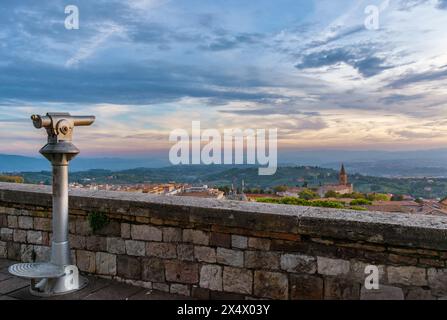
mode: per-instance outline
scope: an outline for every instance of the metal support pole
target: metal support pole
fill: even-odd
[[[69,222],[68,213],[68,165],[58,164],[53,163],[53,214],[52,223],[53,235],[51,255],[51,263],[58,265],[69,265],[71,264],[68,234],[68,220]]]
[[[11,274],[31,280],[30,292],[35,295],[46,296],[65,294],[81,289],[87,285],[87,280],[79,274],[78,268],[71,264],[69,241],[68,235],[69,231],[68,182],[68,164],[80,151],[71,143],[74,126],[90,126],[95,120],[95,116],[72,116],[67,113],[47,113],[46,117],[35,115],[31,117],[36,128],[45,128],[48,135],[48,142],[39,152],[52,163],[53,177],[53,196],[52,229],[51,260],[46,263],[21,263],[10,266],[8,270]]]

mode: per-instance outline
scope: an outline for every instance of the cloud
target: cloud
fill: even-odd
[[[413,72],[407,73],[390,82],[386,87],[395,88],[401,88],[417,83],[437,81],[442,80],[447,78],[447,67],[445,66],[437,69],[424,72]]]
[[[219,110],[219,112],[223,113],[239,115],[265,116],[268,115],[283,115],[294,116],[298,115],[311,116],[318,116],[321,114],[318,112],[313,112],[301,111],[297,110],[292,107],[263,107],[265,108],[245,109]]]
[[[144,104],[148,104],[167,101],[174,101],[183,97],[193,97],[212,98],[226,101],[231,100],[260,101],[267,99],[281,98],[281,94],[276,94],[247,89],[251,87],[255,88],[259,84],[248,79],[232,77],[221,73],[211,74],[204,70],[193,67],[176,66],[155,61],[147,66],[135,65],[97,67],[87,63],[81,67],[71,69],[69,73],[63,68],[45,64],[27,62],[0,67],[0,101],[7,101],[12,100],[51,102],[84,103]]]
[[[430,4],[430,5],[434,3],[436,7],[437,8],[442,10],[447,9],[447,0],[400,0],[399,5],[399,9],[408,11],[416,7],[423,5]]]
[[[318,51],[302,55],[301,60],[302,61],[294,66],[299,69],[317,68],[338,65],[336,64],[345,63],[357,69],[360,74],[365,77],[371,77],[379,74],[383,71],[392,67],[385,65],[385,60],[372,55],[367,48],[356,49],[352,48],[336,48],[334,49]]]
[[[226,36],[219,36],[218,38],[214,39],[209,43],[204,45],[200,45],[199,48],[203,50],[218,51],[228,50],[238,48],[245,45],[252,46],[261,43],[261,40],[265,37],[261,34],[255,33],[241,33],[230,37]]]
[[[426,96],[422,94],[414,95],[406,95],[396,94],[392,94],[390,95],[379,99],[380,102],[388,105],[397,103],[398,104],[400,103],[412,101],[422,99]]]
[[[439,132],[423,132],[411,130],[403,130],[399,131],[392,131],[391,133],[405,139],[428,139],[432,138],[439,137]]]
[[[66,61],[65,66],[70,67],[78,65],[81,61],[86,59],[93,55],[101,46],[109,40],[109,38],[115,35],[121,35],[121,36],[125,33],[125,29],[122,27],[113,23],[110,23],[102,25],[98,28],[98,33],[84,44],[78,50],[75,54]]]

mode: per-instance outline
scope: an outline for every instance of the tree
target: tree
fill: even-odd
[[[300,199],[310,200],[319,198],[319,195],[313,191],[309,189],[305,189],[298,194]]]
[[[388,195],[380,193],[372,193],[367,195],[367,199],[371,201],[385,201],[389,200],[389,199]]]
[[[19,176],[18,176],[0,175],[0,182],[20,183],[23,183],[24,181],[23,177]]]
[[[365,205],[371,205],[372,203],[372,201],[365,199],[355,199],[350,202],[351,207],[352,206]]]
[[[275,192],[283,192],[287,191],[288,187],[283,185],[278,185],[280,186],[275,186],[274,189]]]
[[[336,198],[340,195],[338,193],[333,190],[330,190],[326,192],[325,197],[326,198]]]

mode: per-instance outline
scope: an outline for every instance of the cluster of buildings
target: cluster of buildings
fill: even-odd
[[[343,164],[342,163],[341,169],[339,173],[339,180],[338,184],[327,184],[320,186],[316,189],[316,193],[321,197],[325,197],[328,192],[331,191],[335,192],[341,195],[346,194],[350,194],[354,192],[353,184],[349,183],[347,174]],[[290,187],[284,191],[276,193],[279,196],[295,196],[301,192],[308,189],[307,187]]]
[[[260,198],[265,198],[298,197],[301,192],[309,189],[305,187],[289,187],[280,192],[265,194],[252,194],[244,192],[244,183],[242,180],[242,187],[240,192],[233,186],[227,194],[215,188],[211,188],[207,185],[193,186],[189,184],[176,183],[174,182],[155,184],[134,184],[124,185],[96,184],[89,181],[87,184],[71,183],[69,188],[77,189],[117,191],[134,192],[174,196],[183,196],[244,201],[255,201]],[[372,211],[409,213],[433,215],[447,215],[447,199],[442,201],[432,200],[422,200],[418,201],[408,196],[399,201],[384,200],[378,201],[374,201],[370,204],[362,206],[366,209]],[[353,184],[349,182],[347,172],[342,164],[339,174],[339,180],[337,184],[328,184],[320,186],[314,190],[322,199],[330,192],[334,192],[339,195],[337,198],[327,198],[327,200],[333,200],[344,202],[348,205],[353,199],[348,196],[354,192]],[[390,199],[392,195],[388,195]]]
[[[87,183],[89,184],[74,183],[70,183],[69,188],[74,189],[102,190],[107,191],[115,191],[132,192],[150,194],[166,195],[185,196],[190,196],[207,198],[224,199],[224,192],[214,188],[210,188],[206,185],[197,186],[193,186],[189,184],[185,184],[170,182],[171,183],[149,184],[126,184],[122,185]]]

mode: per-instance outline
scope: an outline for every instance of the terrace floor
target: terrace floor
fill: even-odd
[[[29,289],[30,281],[13,276],[8,273],[8,267],[17,262],[5,259],[0,259],[0,300],[37,300],[41,299],[58,300],[181,300],[188,299],[188,297],[156,291],[134,286],[111,280],[88,276],[89,282],[86,288],[70,294],[62,295],[49,298],[43,298],[34,296],[29,293]]]

